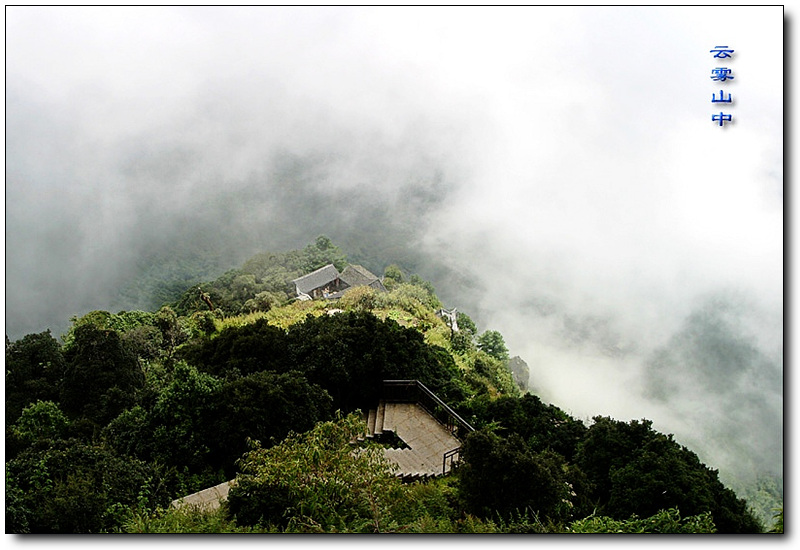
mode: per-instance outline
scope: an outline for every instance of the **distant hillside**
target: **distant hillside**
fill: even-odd
[[[61,343],[46,332],[6,343],[6,482],[7,528],[10,532],[518,532],[549,533],[621,531],[747,533],[766,529],[744,502],[689,450],[644,419],[626,422],[598,416],[588,425],[525,390],[530,374],[524,361],[512,355],[499,331],[478,332],[471,317],[442,304],[431,284],[389,262],[379,274],[353,266],[339,247],[323,235],[301,250],[257,255],[213,281],[191,286],[174,304],[152,311],[94,311],[73,320]],[[402,484],[381,459],[353,461],[352,432],[365,429],[351,412],[376,406],[384,379],[418,379],[478,430],[464,439],[459,466],[440,479]],[[235,477],[249,489],[232,492],[235,508],[223,507],[216,513],[166,510],[169,501]],[[292,281],[316,273],[305,292],[299,295]],[[345,473],[364,484],[340,484]]]

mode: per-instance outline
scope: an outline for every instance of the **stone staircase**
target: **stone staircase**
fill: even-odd
[[[383,397],[375,409],[371,409],[364,415],[367,422],[367,433],[359,440],[368,439],[396,446],[384,448],[385,457],[397,465],[396,475],[404,481],[413,481],[447,474],[458,459],[461,442],[455,434],[464,437],[474,429],[461,418],[418,380],[384,380]],[[172,501],[171,507],[179,507],[189,505],[208,510],[216,509],[227,497],[230,487],[235,484],[235,479]]]
[[[380,401],[378,408],[369,410],[366,415],[367,427],[366,438],[380,442],[397,440],[393,436],[402,441],[408,447],[386,448],[384,452],[386,458],[396,464],[398,468],[396,475],[406,481],[410,481],[447,474],[452,466],[453,460],[445,460],[447,453],[456,454],[462,443],[421,406],[415,403]]]
[[[236,480],[234,479],[200,491],[172,501],[171,507],[176,508],[184,506],[190,506],[205,511],[209,511],[217,509],[222,501],[226,500],[230,489],[236,484]]]

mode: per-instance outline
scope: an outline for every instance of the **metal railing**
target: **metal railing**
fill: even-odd
[[[474,428],[462,418],[424,385],[417,380],[383,380],[382,399],[389,402],[410,402],[417,403],[443,425],[453,436],[462,441]]]
[[[461,447],[458,447],[444,453],[442,463],[442,475],[445,475],[447,473],[447,469],[448,459],[450,464],[451,469],[454,464],[459,461],[460,455]]]

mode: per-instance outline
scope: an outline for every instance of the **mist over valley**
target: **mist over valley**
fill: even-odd
[[[693,450],[735,488],[783,474],[783,289],[782,56],[782,12],[765,8],[404,8],[16,8],[7,10],[6,147],[6,333],[11,340],[49,329],[57,337],[68,330],[70,318],[95,310],[156,310],[194,285],[214,279],[260,252],[300,249],[325,234],[354,262],[380,275],[390,263],[431,282],[445,306],[467,313],[482,330],[499,330],[511,351],[530,365],[530,391],[586,422],[600,414],[623,420],[646,418]],[[702,24],[711,13],[740,55],[730,63],[742,76],[735,83],[737,124],[722,130],[708,121],[712,41]],[[656,66],[659,78],[642,78]]]

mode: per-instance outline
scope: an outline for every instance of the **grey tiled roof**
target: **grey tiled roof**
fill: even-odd
[[[292,281],[296,285],[297,291],[308,294],[315,289],[322,287],[334,281],[341,276],[333,264],[329,264],[325,266]]]
[[[330,300],[334,300],[342,298],[342,297],[346,291],[350,289],[352,287],[348,287],[347,289],[342,290],[326,295],[326,298]]]
[[[341,280],[352,287],[357,286],[371,286],[374,281],[379,281],[378,277],[362,266],[353,264],[346,267],[341,274]]]
[[[368,285],[371,287],[379,291],[383,292],[387,292],[387,290],[381,280],[377,279]]]

